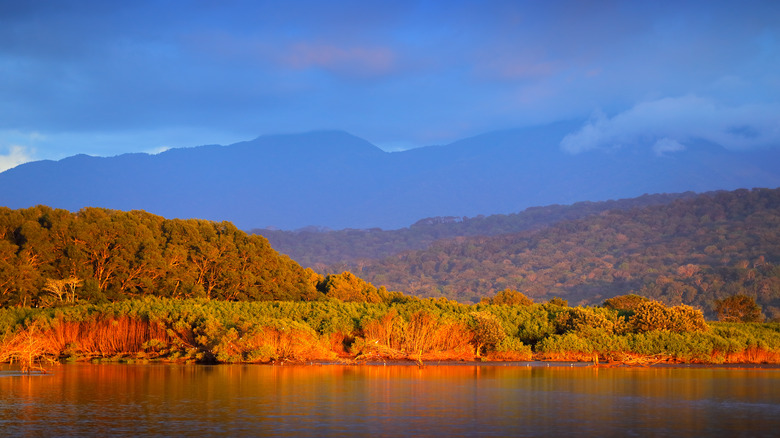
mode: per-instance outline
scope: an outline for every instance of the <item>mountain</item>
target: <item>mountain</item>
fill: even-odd
[[[407,226],[422,217],[462,216],[516,212],[532,206],[627,198],[649,193],[702,192],[710,190],[780,186],[780,148],[751,151],[732,151],[704,142],[688,145],[687,150],[657,155],[650,145],[599,150],[571,154],[558,147],[562,138],[579,127],[577,123],[561,123],[489,133],[442,146],[431,146],[390,154],[359,138],[340,131],[322,131],[290,135],[266,136],[228,146],[213,145],[170,150],[156,155],[132,154],[103,158],[80,155],[57,161],[41,161],[24,164],[0,173],[0,205],[21,209],[40,204],[75,211],[87,206],[125,210],[140,209],[169,218],[195,218],[233,221],[241,230],[269,226],[292,230],[310,225],[338,228],[398,228]]]
[[[596,305],[611,297],[632,293],[659,300],[671,305],[684,304],[694,305],[713,315],[713,301],[737,294],[748,294],[764,307],[765,314],[771,318],[780,318],[780,189],[743,189],[731,192],[721,191],[675,200],[669,203],[623,210],[611,210],[574,220],[565,220],[544,228],[489,237],[462,237],[435,242],[425,250],[409,251],[379,260],[365,260],[347,267],[360,277],[376,285],[424,297],[444,296],[464,302],[475,302],[506,288],[516,289],[539,302],[558,296],[576,305]]]

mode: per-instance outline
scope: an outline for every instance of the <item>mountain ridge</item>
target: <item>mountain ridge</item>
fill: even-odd
[[[386,152],[367,141],[343,131],[313,131],[305,133],[264,136],[226,146],[212,145],[173,149],[156,154],[126,154],[113,157],[72,156],[61,160],[26,163],[0,173],[0,205],[17,208],[45,205],[76,211],[89,205],[122,210],[139,209],[170,218],[194,218],[231,221],[242,229],[273,227],[295,229],[313,225],[334,228],[369,228],[398,229],[425,217],[470,216],[511,213],[533,206],[628,198],[648,193],[672,193],[780,186],[780,174],[771,165],[780,161],[780,148],[745,152],[730,151],[713,144],[694,143],[686,150],[657,155],[649,145],[587,151],[574,155],[560,149],[560,140],[576,126],[571,122],[491,132],[443,145],[430,146],[399,152]]]

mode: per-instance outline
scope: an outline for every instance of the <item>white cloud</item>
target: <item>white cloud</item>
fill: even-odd
[[[151,155],[156,155],[167,151],[171,149],[171,147],[169,146],[158,146],[160,147],[153,148],[146,151],[145,152]]]
[[[30,161],[34,159],[30,151],[26,147],[18,145],[13,145],[8,148],[8,153],[4,155],[0,154],[0,172],[4,171]]]
[[[726,106],[710,99],[690,95],[677,98],[667,98],[641,103],[626,111],[610,118],[598,113],[578,131],[567,135],[561,142],[560,147],[571,154],[594,149],[610,149],[652,143],[654,152],[661,154],[683,150],[687,142],[696,139],[708,140],[729,149],[746,149],[764,147],[780,147],[780,103],[747,104],[739,106]]]
[[[685,150],[685,146],[676,140],[668,138],[663,138],[655,142],[653,146],[653,150],[657,155],[661,156],[669,152],[675,152]]]

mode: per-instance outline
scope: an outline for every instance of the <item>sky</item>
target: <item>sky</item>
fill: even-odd
[[[446,143],[485,132],[579,119],[583,127],[566,135],[558,146],[571,153],[650,141],[658,154],[675,153],[693,138],[704,138],[734,149],[780,146],[780,2],[776,1],[378,1],[103,1],[72,1],[0,0],[0,171],[31,160],[58,159],[77,154],[109,156],[132,152],[156,153],[170,148],[235,143],[263,135],[333,129],[348,131],[388,151]]]

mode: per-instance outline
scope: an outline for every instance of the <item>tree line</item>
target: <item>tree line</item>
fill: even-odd
[[[0,306],[49,306],[80,301],[103,302],[153,295],[174,298],[199,298],[233,300],[314,300],[321,294],[316,288],[322,278],[272,249],[265,238],[240,231],[232,223],[197,220],[166,219],[141,211],[124,212],[97,208],[86,208],[74,213],[42,206],[17,210],[0,207]]]

